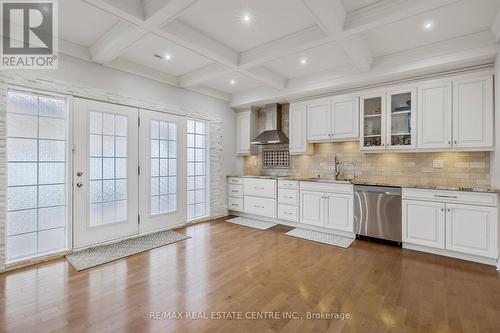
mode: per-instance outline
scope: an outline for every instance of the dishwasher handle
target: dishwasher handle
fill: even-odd
[[[357,185],[359,186],[355,186],[355,192],[358,193],[366,193],[381,194],[397,196],[401,196],[402,193],[401,188],[397,187],[393,187],[373,186],[361,186]]]

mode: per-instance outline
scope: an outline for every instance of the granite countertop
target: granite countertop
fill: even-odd
[[[500,193],[500,189],[489,187],[465,187],[449,185],[432,185],[410,184],[399,184],[396,182],[392,183],[388,182],[374,182],[367,180],[341,180],[343,179],[336,180],[332,178],[302,178],[298,177],[276,176],[268,176],[248,175],[244,176],[238,175],[231,175],[227,177],[273,179],[279,179],[299,181],[317,182],[326,183],[351,184],[356,185],[388,186],[407,188],[409,188],[439,190],[462,191],[467,192],[492,193]]]

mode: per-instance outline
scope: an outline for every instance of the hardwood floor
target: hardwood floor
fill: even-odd
[[[414,332],[500,332],[500,275],[493,267],[357,240],[348,250],[292,238],[284,235],[288,228],[279,226],[265,232],[230,224],[221,219],[180,229],[193,238],[78,273],[63,259],[0,275],[0,332],[122,332]],[[242,317],[250,316],[252,311],[294,312],[303,317],[308,312],[326,313],[339,312],[348,313],[350,319],[336,320],[279,319],[275,320],[224,320],[150,319],[150,312],[171,312],[176,311],[205,312],[209,318],[212,312],[225,311],[243,312]]]

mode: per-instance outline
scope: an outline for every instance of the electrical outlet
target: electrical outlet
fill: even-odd
[[[432,164],[432,168],[437,169],[442,169],[443,167],[443,160],[433,160]]]

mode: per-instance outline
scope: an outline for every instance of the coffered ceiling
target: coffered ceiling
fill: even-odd
[[[231,106],[238,107],[275,101],[283,101],[305,96],[351,88],[365,84],[492,62],[498,50],[497,39],[500,35],[500,0],[217,0],[60,0],[60,51],[69,55],[230,101]]]

